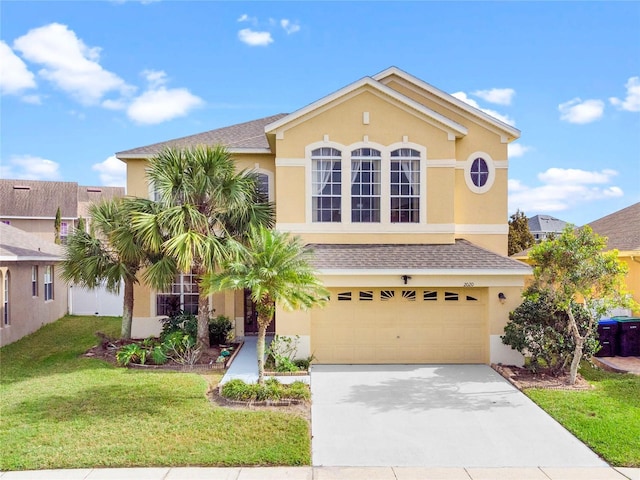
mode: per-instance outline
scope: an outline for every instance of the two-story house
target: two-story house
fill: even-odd
[[[117,157],[127,163],[128,194],[148,198],[150,188],[145,177],[146,162],[163,148],[222,143],[228,147],[240,168],[251,168],[260,173],[262,186],[276,205],[276,229],[298,235],[314,248],[314,265],[332,297],[324,308],[291,312],[277,310],[274,329],[280,335],[300,336],[299,356],[314,355],[318,363],[479,363],[520,361],[519,357],[499,340],[510,311],[518,305],[525,275],[530,274],[530,267],[506,256],[508,228],[507,193],[508,158],[506,145],[519,137],[519,131],[394,66],[374,76],[366,77],[292,113],[269,117],[118,153]],[[183,306],[193,305],[197,292],[189,275],[182,275],[169,293],[154,292],[141,285],[135,290],[134,335],[143,336],[158,328],[166,295],[178,296]],[[256,332],[255,317],[249,297],[241,291],[212,295],[211,303],[217,314],[225,314],[236,320],[236,335],[250,335]]]

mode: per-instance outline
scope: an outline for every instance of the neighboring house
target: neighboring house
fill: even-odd
[[[586,224],[596,233],[607,238],[607,250],[617,249],[620,260],[627,264],[629,270],[626,279],[626,284],[635,301],[640,304],[640,202]],[[640,311],[636,311],[635,315],[640,315]]]
[[[0,328],[0,346],[7,345],[38,329],[43,325],[54,321],[66,314],[68,305],[67,286],[59,277],[63,248],[51,242],[45,241],[33,234],[28,233],[8,225],[0,223],[0,293],[1,311]]]
[[[537,215],[532,217],[528,218],[528,223],[529,229],[537,244],[538,243],[544,240],[553,234],[561,234],[567,223],[549,215]]]
[[[61,226],[60,231],[61,243],[65,242],[67,236],[77,224],[78,218],[81,216],[87,219],[88,213],[88,206],[93,202],[123,196],[125,192],[123,187],[103,187],[81,186],[74,182],[66,182],[0,179],[0,222],[4,223],[31,233],[45,240],[55,242],[55,220],[57,209],[60,208],[61,216]]]
[[[240,168],[253,168],[261,175],[261,186],[276,204],[276,229],[299,235],[315,249],[314,264],[331,297],[326,307],[288,313],[278,307],[274,330],[281,335],[300,336],[299,356],[314,355],[318,363],[463,363],[518,362],[523,359],[499,340],[510,311],[520,304],[524,277],[532,272],[529,266],[507,257],[508,215],[507,206],[508,146],[521,132],[411,75],[393,67],[374,76],[364,78],[290,114],[282,114],[117,153],[117,157],[127,164],[127,192],[131,195],[150,198],[152,189],[144,176],[148,160],[165,147],[226,144]],[[159,318],[169,295],[186,307],[197,304],[197,290],[190,275],[182,275],[167,293],[155,292],[143,286],[136,287],[133,335],[140,337],[159,332]],[[235,319],[237,336],[256,333],[254,308],[246,292],[226,292],[210,298],[215,312]]]

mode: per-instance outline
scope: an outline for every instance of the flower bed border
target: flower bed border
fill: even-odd
[[[125,368],[136,369],[161,370],[165,371],[188,372],[217,371],[226,370],[231,364],[244,344],[244,341],[241,340],[231,343],[237,345],[233,352],[224,362],[207,364],[184,365],[170,364],[157,365],[147,364],[144,365],[131,363]]]

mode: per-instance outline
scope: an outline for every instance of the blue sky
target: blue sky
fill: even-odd
[[[390,66],[398,67],[517,126],[523,134],[510,148],[510,213],[519,208],[530,216],[543,212],[579,225],[640,201],[640,2],[445,2],[206,2],[167,1],[59,2],[2,1],[0,7],[1,177],[64,180],[90,185],[123,185],[125,168],[113,156],[115,152],[275,114],[294,111],[365,76],[371,76]]]

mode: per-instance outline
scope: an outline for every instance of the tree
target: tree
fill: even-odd
[[[54,223],[54,241],[57,245],[61,244],[61,235],[60,237],[61,229],[61,212],[60,207],[58,207],[56,213]]]
[[[206,275],[203,280],[203,288],[210,293],[231,289],[250,289],[252,301],[256,304],[258,327],[257,352],[259,372],[258,383],[264,383],[264,362],[266,329],[273,320],[277,304],[288,310],[303,308],[305,309],[324,303],[328,297],[328,292],[315,275],[309,261],[311,250],[305,247],[298,237],[261,227],[253,229],[245,247],[235,241],[232,247],[233,256],[223,264],[220,271]]]
[[[535,240],[529,229],[528,220],[525,214],[518,209],[514,214],[510,216],[509,224],[508,243],[508,254],[509,256],[522,251],[534,245]]]
[[[243,240],[252,226],[271,226],[273,222],[273,206],[264,200],[258,190],[255,172],[245,171],[236,172],[235,163],[226,149],[219,145],[214,147],[202,146],[184,149],[169,148],[162,151],[149,162],[147,176],[156,193],[156,202],[138,198],[132,225],[146,247],[164,257],[172,258],[175,263],[175,274],[192,272],[199,284],[205,273],[213,271],[216,265],[226,254],[226,242],[230,239]],[[198,345],[209,347],[209,310],[208,299],[201,289],[198,304]],[[160,286],[166,272],[163,266],[154,265],[145,272],[145,279],[155,286]]]
[[[585,343],[596,335],[595,329],[597,320],[615,307],[628,306],[633,302],[624,289],[624,276],[627,270],[626,265],[618,260],[616,250],[602,252],[606,245],[606,239],[594,233],[590,227],[586,226],[576,230],[569,224],[559,236],[536,245],[530,250],[529,257],[534,265],[534,278],[524,297],[544,293],[557,308],[566,313],[567,321],[565,327],[572,337],[574,344],[574,348],[570,371],[570,385],[575,383],[579,365],[582,358]],[[572,308],[573,302],[579,302],[583,305],[588,318],[582,327]]]
[[[70,281],[91,289],[96,288],[104,283],[108,291],[119,293],[121,285],[124,282],[123,316],[122,320],[121,337],[125,339],[131,338],[132,317],[134,302],[133,290],[134,284],[138,283],[137,275],[140,269],[152,261],[161,265],[167,263],[169,259],[152,258],[136,238],[131,227],[131,212],[130,199],[114,199],[91,205],[89,211],[92,221],[92,232],[88,233],[78,228],[69,237],[65,248],[62,276],[66,281]]]
[[[86,230],[86,226],[85,219],[81,216],[79,216],[78,221],[77,227],[75,227],[79,230],[84,231]]]

